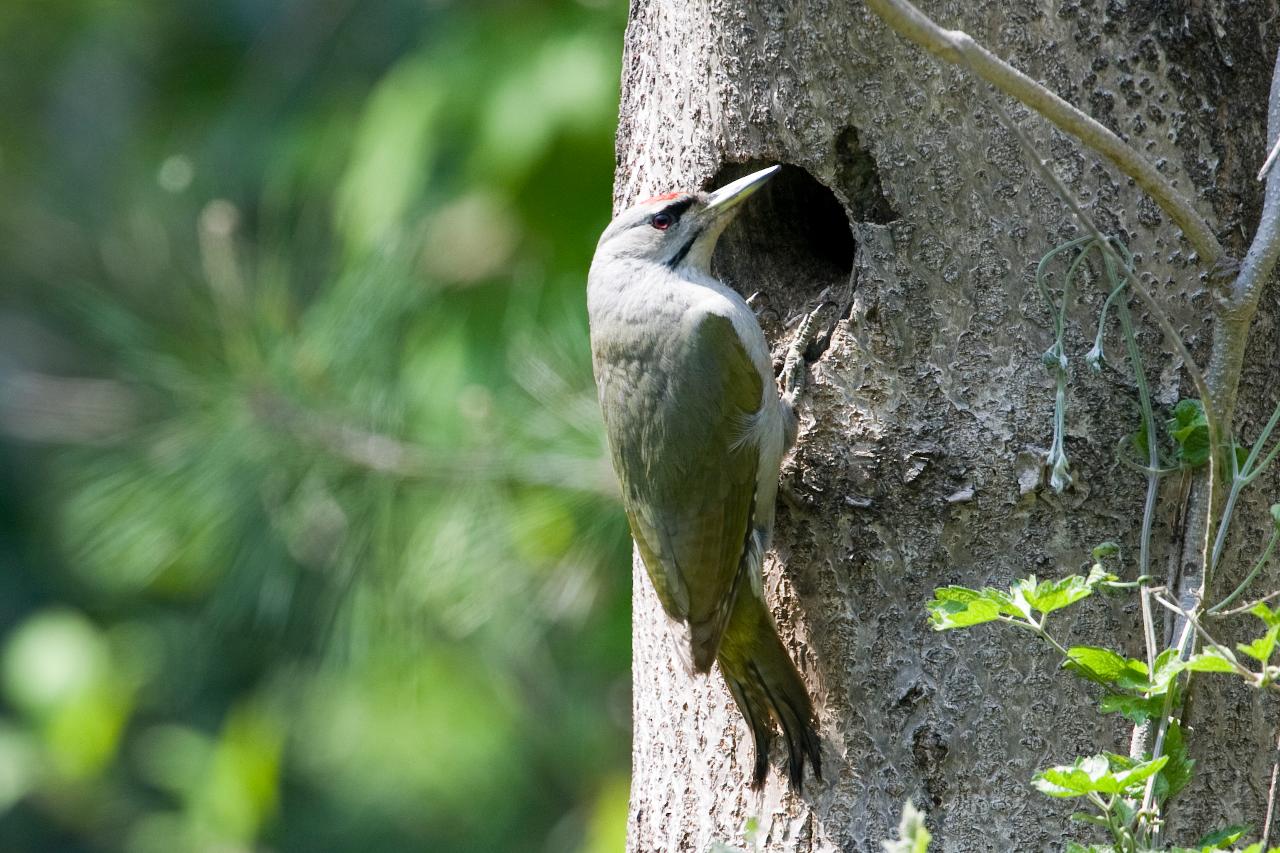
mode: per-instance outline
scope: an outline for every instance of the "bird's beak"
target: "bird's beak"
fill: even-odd
[[[704,211],[715,219],[731,218],[728,214],[756,191],[780,170],[780,165],[773,165],[734,181],[712,192],[708,197]]]
[[[775,165],[746,176],[717,189],[706,197],[706,205],[692,214],[694,218],[690,226],[692,236],[668,263],[672,266],[683,264],[705,271],[709,270],[712,253],[721,234],[734,218],[742,203],[780,170],[780,166]]]

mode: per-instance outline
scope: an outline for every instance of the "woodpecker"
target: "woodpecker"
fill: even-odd
[[[594,371],[610,449],[632,534],[657,596],[679,634],[678,645],[692,670],[705,675],[715,661],[752,733],[755,752],[752,786],[759,789],[768,774],[768,752],[776,719],[786,740],[790,784],[800,790],[807,758],[820,778],[820,747],[811,699],[779,636],[763,596],[762,561],[770,543],[781,460],[798,433],[792,388],[780,398],[764,333],[743,297],[711,275],[710,262],[717,240],[745,201],[780,169],[773,165],[711,192],[674,192],[647,199],[619,214],[601,235],[589,272],[587,296]]]

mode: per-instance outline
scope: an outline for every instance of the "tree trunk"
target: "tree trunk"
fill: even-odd
[[[937,850],[1047,850],[1097,835],[1068,819],[1075,801],[1049,800],[1028,785],[1035,769],[1104,751],[1127,752],[1130,731],[1118,716],[1097,713],[1098,692],[1058,670],[1060,657],[1029,635],[999,625],[941,634],[929,630],[924,603],[940,585],[1001,586],[1033,572],[1043,579],[1086,570],[1091,547],[1109,539],[1124,545],[1126,579],[1133,579],[1145,479],[1117,463],[1117,446],[1139,423],[1131,370],[1112,335],[1107,351],[1119,367],[1095,376],[1083,367],[1104,293],[1096,286],[1071,299],[1067,341],[1071,364],[1067,441],[1075,487],[1059,497],[1047,489],[1042,466],[1051,431],[1054,383],[1039,360],[1054,338],[1050,317],[1034,283],[1034,266],[1046,251],[1081,232],[965,71],[939,63],[892,33],[858,1],[633,0],[625,52],[615,201],[618,207],[661,190],[713,185],[772,162],[788,166],[725,237],[715,260],[722,277],[745,294],[760,292],[761,320],[778,355],[800,312],[829,299],[845,314],[815,348],[798,447],[784,474],[796,500],[783,502],[766,575],[767,598],[820,710],[825,781],[808,780],[800,796],[787,792],[775,749],[771,781],[759,794],[749,789],[751,738],[718,674],[700,680],[683,672],[657,601],[637,562],[634,599],[634,760],[629,847],[635,851],[703,851],[717,841],[750,850],[879,851],[909,798],[926,812]],[[1232,254],[1241,255],[1259,215],[1267,97],[1280,20],[1273,2],[1002,1],[983,3],[926,1],[922,8],[944,26],[965,31],[1126,138],[1194,198]],[[1203,358],[1211,331],[1202,268],[1178,233],[1138,188],[1022,107],[1004,103],[1104,231],[1122,235],[1153,279],[1193,353]],[[1262,823],[1273,751],[1276,710],[1226,677],[1212,676],[1189,712],[1197,778],[1172,806],[1174,839],[1190,845],[1201,831],[1232,822]],[[1051,629],[1066,643],[1105,645],[1142,658],[1142,629],[1133,597],[1094,597],[1052,618]],[[1251,339],[1236,428],[1249,443],[1275,403],[1278,309],[1268,295]],[[1143,321],[1141,339],[1159,405],[1193,395],[1153,323]],[[1270,478],[1237,520],[1232,557],[1214,590],[1230,591],[1255,555]],[[1179,482],[1170,476],[1162,491],[1153,565],[1160,576],[1178,559]]]

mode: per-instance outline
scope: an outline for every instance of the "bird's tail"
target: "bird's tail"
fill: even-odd
[[[781,728],[788,749],[788,774],[791,784],[797,791],[801,789],[806,758],[811,762],[815,777],[821,779],[820,744],[811,700],[802,679],[784,647],[766,607],[752,589],[740,589],[717,656],[721,672],[752,733],[755,753],[752,787],[761,787],[768,773],[768,756],[775,719]]]

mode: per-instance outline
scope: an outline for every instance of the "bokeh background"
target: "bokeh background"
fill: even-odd
[[[629,557],[591,387],[584,301],[585,269],[608,212],[625,2],[621,0],[11,0],[0,6],[0,782],[0,853],[242,851],[617,851],[623,847],[629,752]]]

